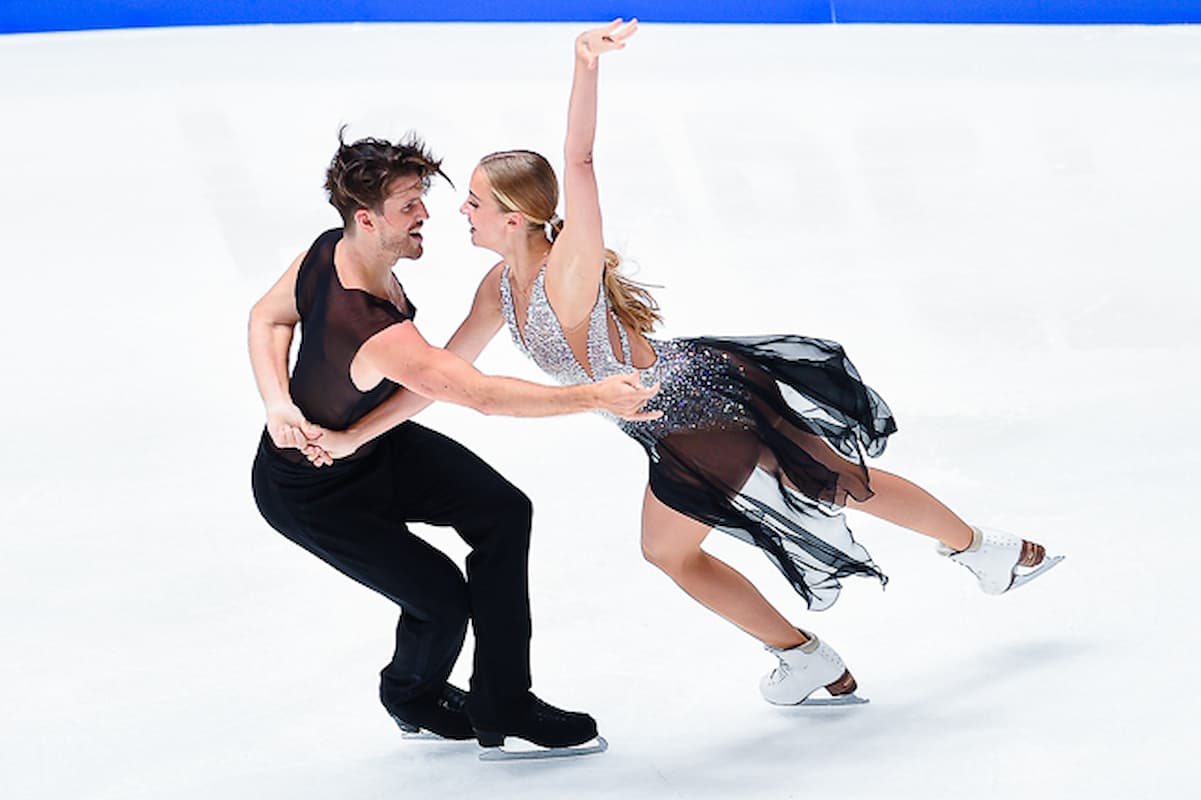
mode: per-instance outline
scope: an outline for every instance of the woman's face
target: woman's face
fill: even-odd
[[[490,184],[482,169],[478,167],[473,171],[469,184],[468,196],[460,208],[460,212],[467,216],[470,226],[471,241],[473,245],[493,250],[498,252],[504,241],[504,237],[507,213],[502,209],[493,196]]]

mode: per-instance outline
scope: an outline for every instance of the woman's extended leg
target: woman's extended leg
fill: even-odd
[[[798,630],[771,605],[748,579],[724,562],[704,552],[700,546],[711,527],[672,510],[656,498],[648,487],[644,498],[642,544],[644,556],[668,575],[686,592],[700,603],[761,641],[780,659],[780,666],[761,680],[760,687],[765,699],[776,704],[790,705],[800,703],[822,686],[838,701],[861,702],[854,695],[856,682],[836,652],[826,644]]]
[[[937,499],[919,486],[897,475],[875,468],[868,468],[870,485],[875,495],[862,503],[848,497],[847,506],[939,540],[949,548],[956,551],[965,549],[972,543],[973,535],[971,527]]]
[[[769,646],[785,649],[805,643],[809,639],[779,613],[747,578],[724,562],[703,551],[700,546],[712,528],[672,509],[657,499],[648,487],[645,492],[642,519],[642,550],[645,558],[666,573],[687,593],[703,605]]]
[[[1007,590],[1017,576],[1016,567],[1037,567],[1044,562],[1046,551],[1042,545],[1003,534],[994,541],[990,536],[971,527],[925,490],[908,480],[882,470],[869,468],[870,485],[876,494],[865,502],[859,502],[848,497],[847,507],[857,509],[939,540],[946,548],[940,552],[953,558],[971,558],[971,554],[960,552],[968,550],[979,551],[982,545],[988,548],[1000,546],[1013,552],[1013,556],[998,557],[1002,562],[999,574],[996,564],[969,566],[990,593],[1000,593]],[[1046,565],[1040,572],[1058,562],[1058,557]]]

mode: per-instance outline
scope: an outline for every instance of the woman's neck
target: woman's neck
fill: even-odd
[[[534,236],[519,239],[506,249],[502,256],[512,272],[516,281],[523,287],[531,285],[548,258],[551,247],[551,243],[543,236]]]

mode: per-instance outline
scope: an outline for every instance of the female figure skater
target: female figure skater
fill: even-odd
[[[557,217],[558,184],[551,166],[541,155],[526,151],[499,152],[484,157],[471,175],[469,196],[460,209],[470,221],[472,242],[503,257],[483,279],[471,312],[455,336],[465,341],[487,342],[505,323],[516,346],[559,382],[576,385],[635,370],[662,388],[644,409],[663,413],[652,421],[615,420],[620,428],[643,445],[651,460],[642,516],[642,553],[696,600],[761,641],[779,660],[779,666],[761,680],[762,695],[773,704],[798,704],[824,686],[835,702],[858,702],[855,679],[831,646],[791,624],[742,574],[700,548],[715,527],[763,549],[815,612],[832,606],[847,575],[886,579],[846,526],[842,508],[855,508],[939,540],[938,552],[974,571],[984,592],[1003,593],[1053,565],[1042,546],[1004,533],[971,527],[923,489],[901,477],[865,465],[863,456],[878,456],[896,427],[886,403],[864,383],[838,343],[793,335],[655,340],[646,336],[660,318],[653,298],[618,273],[618,255],[605,248],[592,154],[595,130],[599,55],[623,47],[638,25],[618,20],[577,37],[564,157],[565,219]],[[323,447],[340,447],[342,439],[333,436]],[[346,432],[356,446],[356,430]]]

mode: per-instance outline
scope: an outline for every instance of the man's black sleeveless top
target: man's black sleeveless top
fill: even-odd
[[[412,319],[416,311],[410,301],[406,310],[398,309],[393,303],[362,290],[342,287],[334,265],[334,250],[343,233],[339,228],[322,233],[310,248],[299,269],[296,282],[295,298],[301,321],[301,342],[290,384],[292,399],[309,421],[333,430],[344,430],[399,389],[398,384],[386,379],[366,393],[358,391],[350,377],[350,363],[364,342],[389,326]]]

